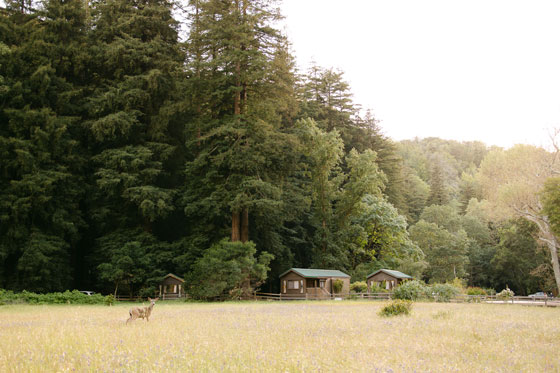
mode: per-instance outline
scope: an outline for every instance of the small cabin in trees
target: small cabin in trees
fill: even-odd
[[[412,277],[399,271],[386,269],[380,269],[368,275],[366,280],[368,288],[368,291],[371,291],[374,286],[376,285],[387,290],[391,290],[403,282],[412,279]]]
[[[180,298],[185,296],[184,291],[184,279],[181,278],[169,272],[164,278],[159,287],[159,296],[162,300],[167,299],[173,299]]]
[[[342,281],[342,288],[339,294],[348,294],[350,287],[350,276],[338,270],[312,269],[292,268],[279,275],[280,279],[281,295],[286,297],[327,298],[334,294],[334,290],[333,285],[336,280]]]

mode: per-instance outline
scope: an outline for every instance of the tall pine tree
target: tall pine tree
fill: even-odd
[[[283,182],[290,172],[296,158],[292,150],[296,143],[294,137],[285,130],[290,121],[285,119],[294,111],[291,95],[291,58],[286,54],[285,41],[281,34],[271,26],[280,17],[273,1],[255,0],[236,0],[226,1],[210,0],[191,2],[194,11],[192,19],[190,69],[193,78],[190,92],[194,92],[192,110],[194,114],[191,133],[195,135],[190,143],[190,149],[195,156],[187,165],[187,179],[186,212],[191,218],[199,214],[212,225],[221,228],[228,222],[230,240],[244,242],[250,239],[250,221],[276,216],[282,204]]]
[[[3,152],[0,167],[0,258],[0,287],[41,291],[63,290],[71,286],[75,259],[79,254],[74,249],[84,226],[80,204],[83,194],[82,179],[84,159],[76,138],[81,111],[81,77],[84,71],[85,12],[80,0],[63,1],[51,0],[44,2],[43,10],[29,14],[21,14],[22,8],[9,7],[7,17],[2,17],[2,28],[13,31],[2,35],[1,74],[4,80],[0,105],[0,142]]]
[[[88,119],[84,124],[90,136],[91,172],[94,189],[89,203],[96,242],[90,265],[98,267],[103,278],[113,278],[110,264],[116,251],[131,242],[140,247],[137,251],[149,256],[156,247],[159,252],[154,258],[168,258],[172,249],[170,244],[158,244],[160,230],[166,231],[165,224],[173,224],[171,219],[183,180],[179,177],[184,159],[184,138],[180,103],[180,89],[183,78],[182,64],[183,59],[178,40],[177,23],[172,16],[172,3],[165,0],[111,0],[98,4],[93,11],[91,39],[92,92],[88,104]],[[145,279],[153,278],[153,283],[171,265],[168,259],[166,265],[158,266],[153,262],[145,271]],[[117,245],[106,245],[109,236]],[[127,284],[143,282],[136,278]]]

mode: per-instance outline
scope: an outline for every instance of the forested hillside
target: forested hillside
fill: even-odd
[[[394,268],[434,283],[460,278],[470,285],[501,289],[507,285],[518,293],[555,290],[560,285],[557,252],[560,229],[557,152],[521,145],[506,151],[477,142],[462,143],[434,138],[395,142],[384,136],[376,118],[356,104],[342,72],[314,65],[307,71],[297,71],[287,38],[280,32],[281,16],[274,0],[192,0],[178,4],[168,1],[103,0],[87,4],[80,0],[48,0],[38,3],[21,0],[9,0],[0,18],[0,288],[41,292],[83,288],[109,293],[152,295],[163,276],[170,272],[186,278],[187,291],[198,298],[241,293],[257,287],[276,292],[278,275],[290,267],[332,268],[349,272],[357,282],[377,268]]]

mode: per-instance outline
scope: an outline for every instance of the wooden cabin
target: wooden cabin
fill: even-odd
[[[340,294],[348,294],[350,289],[350,276],[338,270],[312,269],[292,268],[279,275],[280,279],[281,295],[310,298],[329,298],[334,294],[333,287],[333,282],[338,279],[342,281],[343,285]]]
[[[375,284],[390,291],[403,282],[412,279],[412,277],[399,271],[386,269],[380,269],[368,275],[366,280],[368,288],[369,293]]]
[[[159,287],[159,296],[161,300],[168,299],[172,299],[181,298],[185,296],[184,291],[184,279],[181,278],[169,272],[164,278]]]

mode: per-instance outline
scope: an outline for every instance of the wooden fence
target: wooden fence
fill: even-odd
[[[393,293],[360,293],[336,294],[316,296],[307,294],[294,294],[262,293],[258,292],[254,294],[253,300],[276,301],[319,300],[341,300],[345,299],[364,300],[385,300],[392,299]],[[478,303],[501,304],[514,304],[540,306],[560,307],[560,298],[546,297],[515,296],[509,299],[503,299],[499,298],[495,295],[465,295],[461,294],[450,299],[449,302],[458,303]],[[434,294],[433,301],[438,301],[438,297]]]
[[[319,295],[303,294],[264,293],[258,292],[251,295],[241,297],[240,300],[279,301],[329,300],[388,300],[393,298],[393,293],[360,293],[338,294],[323,294]],[[496,295],[467,295],[461,294],[450,299],[449,302],[456,303],[477,303],[500,304],[511,304],[552,307],[560,307],[560,298],[548,297],[544,297],[514,296],[513,298],[505,299],[498,298]],[[127,302],[141,302],[146,300],[141,297],[135,296],[117,295],[116,300]],[[231,298],[223,296],[217,297],[212,301],[221,301],[230,300]],[[185,299],[184,294],[182,298],[165,296],[165,300],[178,299]],[[438,301],[437,295],[434,295],[432,301]]]
[[[124,301],[137,302],[141,302],[145,299],[141,298],[143,297],[135,296],[117,295],[116,298],[117,301]]]
[[[138,296],[121,295],[117,295],[116,300],[119,301],[123,301],[128,302],[126,301],[135,302],[141,302],[146,300],[148,298],[145,298]],[[159,296],[160,300],[178,300],[187,298],[189,297],[182,293],[180,297],[178,294],[165,294],[160,297]],[[158,297],[158,295],[154,295],[153,298]]]
[[[295,300],[332,300],[355,299],[384,300],[390,299],[393,293],[361,293],[339,294],[321,294],[317,295],[309,294],[301,294],[255,293],[254,296],[254,300],[280,301]]]
[[[481,303],[502,304],[506,303],[515,304],[526,305],[541,306],[560,307],[560,298],[556,297],[540,296],[515,296],[511,298],[507,299],[500,298],[495,295],[477,296],[464,295],[460,295],[452,299],[453,302],[464,303]]]

